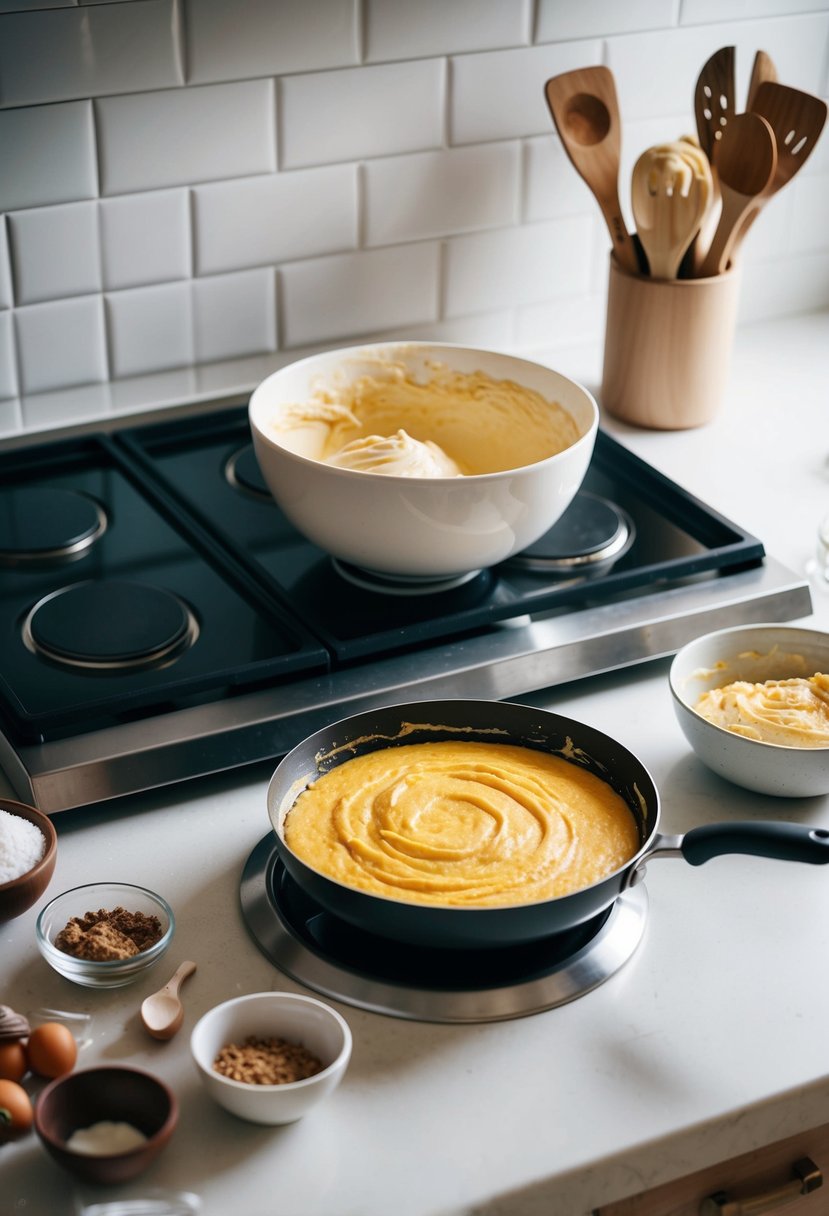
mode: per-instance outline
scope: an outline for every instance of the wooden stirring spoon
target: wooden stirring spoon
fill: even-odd
[[[143,1001],[140,1011],[141,1020],[145,1028],[152,1037],[161,1040],[171,1039],[181,1027],[184,1016],[184,1009],[179,996],[180,985],[196,970],[196,964],[191,961],[185,961],[179,967],[166,985]]]
[[[618,190],[621,145],[620,116],[614,78],[609,69],[603,66],[593,66],[561,74],[546,81],[545,95],[556,128],[569,159],[597,199],[612,239],[612,246],[618,262],[628,272],[637,273],[639,268],[635,245],[623,219]]]
[[[710,247],[703,260],[698,273],[703,278],[723,273],[731,260],[732,249],[746,214],[755,204],[773,179],[777,162],[777,151],[773,132],[768,122],[758,114],[747,112],[733,117],[724,129],[715,154],[715,163],[719,177],[722,208],[718,224]]]

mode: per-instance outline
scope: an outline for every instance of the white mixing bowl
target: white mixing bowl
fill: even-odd
[[[365,570],[404,580],[446,579],[495,565],[537,541],[559,519],[579,489],[592,456],[598,425],[598,406],[588,390],[547,367],[520,358],[451,344],[404,342],[347,348],[316,355],[284,367],[264,380],[250,397],[249,416],[255,452],[265,481],[279,507],[302,534],[333,556]],[[378,358],[401,363],[420,381],[429,381],[435,363],[462,373],[482,372],[495,380],[509,380],[563,407],[574,418],[579,438],[563,451],[522,467],[471,476],[418,478],[374,473],[336,467],[291,451],[280,440],[274,421],[285,407],[309,401],[320,387],[350,381],[370,370]],[[470,402],[470,429],[475,433],[474,402]]]
[[[819,630],[771,623],[728,627],[702,636],[682,646],[671,664],[669,679],[674,708],[680,727],[700,759],[714,772],[741,787],[768,795],[789,798],[818,796],[829,793],[829,747],[808,748],[763,742],[734,733],[702,717],[694,708],[702,694],[740,680],[755,683],[799,677],[808,679],[816,673],[829,671],[829,634]]]

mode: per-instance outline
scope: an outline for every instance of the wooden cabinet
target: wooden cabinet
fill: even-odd
[[[829,1211],[829,1123],[817,1128],[702,1170],[646,1192],[604,1205],[595,1211],[594,1216],[760,1216],[764,1213],[781,1213],[785,1216],[826,1216]]]

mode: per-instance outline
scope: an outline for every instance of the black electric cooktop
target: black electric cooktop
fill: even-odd
[[[346,715],[350,707],[435,694],[508,696],[650,656],[666,644],[652,627],[655,618],[670,620],[670,645],[683,641],[675,621],[687,617],[690,636],[701,608],[737,614],[757,597],[768,597],[767,620],[809,611],[800,589],[768,570],[762,542],[719,515],[600,431],[589,470],[573,505],[546,537],[512,560],[452,582],[413,589],[340,564],[302,537],[276,507],[261,478],[251,447],[246,405],[0,451],[0,762],[22,797],[60,808],[282,753],[323,721]],[[613,632],[616,619],[624,624],[623,646],[590,645],[596,629]],[[700,583],[707,591],[685,607],[676,597]],[[718,590],[728,579],[748,589],[719,597]],[[567,662],[538,662],[563,648]]]

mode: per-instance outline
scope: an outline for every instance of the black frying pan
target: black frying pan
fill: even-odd
[[[550,712],[504,701],[442,700],[390,706],[348,717],[315,733],[288,753],[278,766],[268,788],[268,811],[276,834],[278,854],[291,877],[324,909],[363,930],[404,943],[430,947],[485,948],[521,943],[563,932],[598,915],[641,878],[646,861],[659,856],[680,856],[694,866],[722,854],[739,853],[817,864],[829,863],[829,831],[785,823],[735,822],[696,827],[682,836],[666,836],[658,832],[660,808],[657,788],[643,763],[614,739],[584,724]],[[562,754],[605,780],[625,800],[638,826],[641,847],[628,863],[592,886],[561,897],[538,902],[488,908],[465,908],[416,904],[366,893],[324,876],[301,861],[284,842],[283,825],[288,810],[307,783],[356,755],[395,746],[455,739],[462,728],[462,739],[492,743],[501,742]],[[406,723],[445,727],[441,730],[401,731]]]

